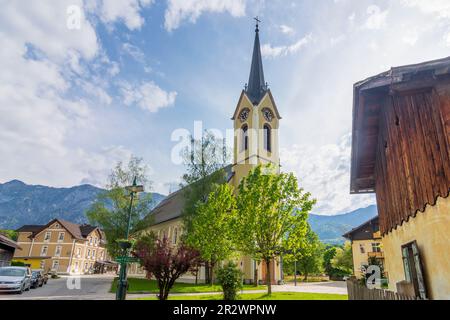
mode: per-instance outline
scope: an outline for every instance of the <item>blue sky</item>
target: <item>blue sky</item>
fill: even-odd
[[[284,171],[294,171],[305,189],[311,191],[319,201],[315,213],[336,214],[375,203],[373,196],[349,196],[350,140],[353,83],[396,66],[449,56],[450,42],[450,2],[445,0],[325,0],[321,1],[241,0],[68,0],[14,1],[0,0],[0,113],[0,152],[2,159],[0,182],[17,179],[33,184],[68,186],[87,183],[103,186],[115,161],[126,161],[132,154],[144,158],[149,167],[154,191],[167,194],[172,185],[177,185],[184,168],[171,160],[171,151],[176,144],[171,138],[173,131],[182,128],[193,131],[194,121],[202,121],[204,128],[228,129],[232,124],[230,120],[241,91],[248,78],[254,35],[254,16],[261,16],[261,37],[265,74],[283,118],[280,129],[281,160]],[[80,28],[69,28],[68,23],[76,14],[73,5],[81,9]]]

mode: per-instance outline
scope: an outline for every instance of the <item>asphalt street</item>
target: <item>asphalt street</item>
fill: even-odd
[[[59,279],[49,279],[48,283],[42,287],[24,292],[22,295],[9,293],[0,293],[0,300],[113,300],[115,296],[109,292],[113,280],[113,276],[88,276],[74,277],[62,277]]]

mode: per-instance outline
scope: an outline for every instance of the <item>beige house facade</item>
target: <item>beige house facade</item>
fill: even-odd
[[[377,264],[384,266],[384,257],[381,233],[380,234],[378,216],[372,219],[355,228],[342,236],[351,241],[352,249],[353,264],[354,276],[359,279],[364,278],[365,274],[365,268],[370,265],[374,258],[377,260]]]
[[[26,225],[18,229],[18,243],[22,249],[15,251],[14,257],[14,261],[19,261],[30,265],[34,269],[43,269],[49,272],[55,272],[63,274],[85,274],[92,273],[96,264],[106,260],[105,237],[99,228],[89,225],[81,225],[58,219],[54,219],[46,225]]]

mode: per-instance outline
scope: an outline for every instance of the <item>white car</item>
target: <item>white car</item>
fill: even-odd
[[[0,267],[0,292],[9,292],[22,294],[25,290],[26,291],[30,290],[31,284],[31,270],[27,267]]]

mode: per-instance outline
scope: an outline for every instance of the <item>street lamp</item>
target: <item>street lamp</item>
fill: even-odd
[[[131,248],[131,244],[128,240],[131,226],[131,217],[133,202],[135,194],[145,191],[143,185],[137,185],[137,177],[135,177],[132,186],[127,186],[125,189],[130,192],[131,199],[130,200],[130,204],[128,212],[128,217],[125,241],[120,241],[119,244],[124,253],[122,257],[121,256],[119,260],[120,266],[120,272],[117,291],[116,294],[116,300],[126,300],[127,282],[127,269],[129,249]]]

